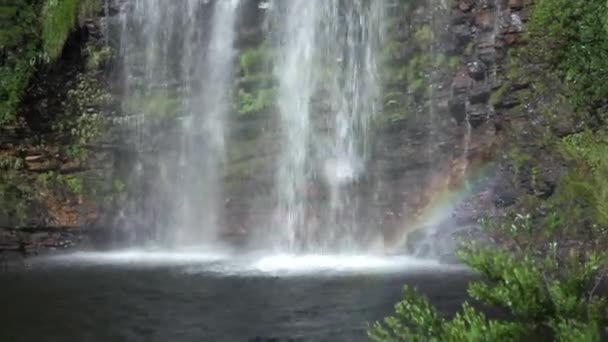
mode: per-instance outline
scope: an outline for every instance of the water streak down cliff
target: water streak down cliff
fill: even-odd
[[[283,149],[277,164],[277,220],[272,224],[283,233],[288,249],[329,250],[347,250],[359,247],[361,235],[357,224],[360,200],[352,188],[365,177],[370,145],[370,123],[378,108],[380,92],[377,61],[381,43],[381,27],[384,3],[377,1],[306,1],[272,2],[271,12],[273,35],[278,57],[275,73],[279,82],[278,101],[283,133],[282,142]],[[326,193],[328,200],[320,205],[307,195],[313,182]]]
[[[123,110],[135,114],[137,124],[135,144],[140,155],[133,180],[143,185],[138,200],[141,206],[138,217],[144,225],[159,225],[156,240],[181,245],[211,243],[216,239],[222,219],[222,180],[225,155],[225,119],[232,106],[231,85],[233,73],[235,22],[239,0],[217,1],[213,2],[194,0],[177,2],[137,0],[124,3],[122,23],[121,54],[124,62],[122,71],[125,87]]]

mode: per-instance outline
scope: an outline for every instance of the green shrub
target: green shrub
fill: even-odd
[[[259,46],[259,47],[246,50],[241,53],[240,58],[240,67],[244,72],[246,76],[250,76],[255,74],[263,70],[266,65],[270,62],[271,58],[271,50],[266,43]]]
[[[379,341],[523,341],[536,339],[562,341],[602,341],[608,322],[608,307],[606,298],[595,292],[605,273],[606,252],[596,253],[583,249],[570,248],[564,253],[555,241],[539,247],[536,240],[520,239],[534,232],[531,216],[519,216],[503,224],[490,226],[494,235],[500,235],[508,241],[502,241],[501,246],[480,246],[473,243],[461,248],[459,255],[463,262],[486,277],[486,281],[475,281],[469,285],[468,293],[475,300],[491,306],[501,308],[510,314],[508,319],[490,320],[465,302],[461,311],[451,319],[441,318],[435,308],[423,297],[407,288],[403,300],[396,305],[394,315],[371,326],[368,333],[372,340]]]
[[[84,189],[84,181],[81,177],[75,176],[66,176],[61,178],[61,181],[64,183],[68,190],[74,194],[82,194]]]
[[[112,189],[115,193],[124,193],[127,188],[127,186],[122,180],[118,179],[114,179]]]
[[[423,49],[428,49],[434,38],[434,34],[432,28],[428,25],[423,25],[415,32],[414,37],[419,47]]]
[[[560,145],[562,152],[568,157],[586,165],[593,169],[597,169],[608,159],[605,152],[608,147],[608,138],[605,133],[599,132],[595,133],[589,130],[587,130],[580,133],[570,135],[563,138]]]
[[[263,112],[271,108],[275,104],[276,96],[276,89],[259,89],[252,93],[247,92],[241,89],[239,92],[239,114],[244,115],[253,114]]]
[[[567,210],[578,209],[580,219],[586,219],[590,224],[600,228],[608,227],[608,156],[605,152],[608,148],[608,138],[604,132],[592,132],[588,130],[583,132],[575,134],[562,138],[559,147],[566,157],[574,162],[574,170],[564,177],[558,186],[555,201]]]

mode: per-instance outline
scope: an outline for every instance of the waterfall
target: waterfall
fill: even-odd
[[[401,243],[391,237],[406,233],[419,214],[432,206],[433,197],[447,189],[452,156],[442,143],[451,141],[449,76],[458,66],[445,45],[448,4],[441,0],[412,7],[379,0],[188,0],[172,2],[161,0],[113,0],[121,3],[120,72],[122,79],[122,114],[135,124],[126,140],[136,151],[132,177],[128,180],[130,200],[123,213],[135,231],[145,231],[144,241],[155,240],[165,246],[212,245],[219,243],[292,253],[364,253]],[[471,131],[467,107],[467,138]],[[473,145],[466,139],[464,149]]]
[[[278,103],[283,132],[282,151],[277,166],[277,221],[272,223],[280,230],[283,244],[290,250],[337,251],[350,251],[360,247],[362,228],[357,224],[359,208],[357,192],[357,183],[364,181],[370,143],[370,124],[377,109],[380,92],[377,77],[377,57],[382,39],[381,28],[384,4],[380,1],[333,1],[310,0],[276,1],[270,4],[274,48],[278,51],[275,72],[279,82]]]
[[[222,182],[225,154],[226,117],[231,109],[231,96],[235,50],[235,29],[239,0],[198,0],[176,1],[154,0],[133,0],[125,3],[122,12],[121,56],[123,63],[124,93],[123,112],[141,117],[134,143],[138,152],[135,181],[141,187],[136,199],[140,203],[136,221],[141,225],[158,227],[157,239],[164,243],[173,243],[179,245],[211,243],[217,238],[221,224],[223,201]]]
[[[276,2],[270,7],[275,11],[273,19],[279,22],[283,31],[278,36],[281,44],[279,48],[280,54],[278,65],[275,70],[277,77],[280,81],[278,104],[281,115],[282,127],[284,131],[283,151],[277,165],[278,171],[278,191],[279,221],[272,223],[280,229],[285,229],[287,247],[291,249],[295,247],[306,227],[306,206],[308,199],[307,181],[310,175],[309,162],[310,120],[310,100],[313,94],[314,80],[312,70],[314,63],[314,44],[316,33],[316,23],[320,4],[313,1]]]
[[[190,86],[189,93],[186,97],[186,108],[189,114],[183,121],[184,134],[179,164],[182,175],[182,197],[181,212],[178,218],[178,239],[183,243],[203,232],[205,240],[218,235],[223,204],[221,187],[225,154],[225,131],[226,117],[231,109],[232,98],[229,96],[231,87],[234,52],[235,16],[238,0],[215,1],[214,13],[211,23],[211,31],[205,58],[201,59],[201,52],[195,44],[186,47],[183,61],[186,83],[191,85],[201,82],[200,87]],[[201,26],[191,19],[186,36],[188,41],[196,41]],[[193,7],[199,2],[190,0],[189,6]]]

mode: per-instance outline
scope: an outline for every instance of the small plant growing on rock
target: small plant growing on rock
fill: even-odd
[[[110,98],[109,94],[102,88],[98,84],[95,78],[91,75],[87,74],[83,74],[78,76],[76,85],[68,91],[66,100],[64,104],[65,111],[62,116],[58,118],[54,124],[54,128],[57,133],[62,134],[75,143],[82,146],[87,144],[100,136],[104,126],[105,121],[101,113],[103,107],[109,102]]]

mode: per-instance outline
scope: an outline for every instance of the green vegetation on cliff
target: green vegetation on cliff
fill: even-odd
[[[563,79],[572,90],[573,95],[578,104],[586,104],[604,101],[608,98],[608,82],[603,81],[608,79],[608,35],[606,31],[606,25],[608,14],[608,3],[604,0],[537,0],[530,25],[530,32],[544,54],[555,67]]]
[[[0,125],[12,121],[16,118],[19,104],[23,97],[29,82],[37,67],[54,61],[60,56],[67,38],[76,25],[79,18],[84,18],[93,14],[99,9],[100,4],[98,0],[30,0],[26,1],[11,1],[0,7],[0,17],[4,20],[0,20],[0,50],[2,54],[0,61]]]
[[[0,22],[0,50],[3,56],[0,60],[0,125],[15,118],[15,111],[37,63],[39,48],[37,42],[38,38],[37,19],[34,5],[30,2],[15,3],[0,7],[0,15],[4,18]]]
[[[383,113],[375,118],[376,127],[385,127],[416,118],[424,117],[434,103],[431,99],[434,88],[440,88],[440,84],[447,78],[443,76],[453,73],[460,64],[462,58],[451,51],[445,51],[443,38],[436,33],[438,23],[431,20],[431,16],[426,17],[419,14],[433,10],[430,2],[418,1],[400,2],[388,15],[380,63],[381,82],[385,93],[383,105]],[[437,11],[445,11],[444,8]]]
[[[78,10],[79,0],[65,0],[61,1],[52,0],[44,2],[42,9],[41,32],[43,51],[49,59],[55,59],[61,54],[64,45],[69,33],[75,25]]]
[[[249,117],[253,115],[266,113],[274,108],[276,101],[276,91],[274,78],[272,74],[272,49],[267,41],[263,41],[260,45],[252,48],[246,49],[240,52],[239,63],[241,74],[238,86],[238,91],[237,112],[243,117]]]

